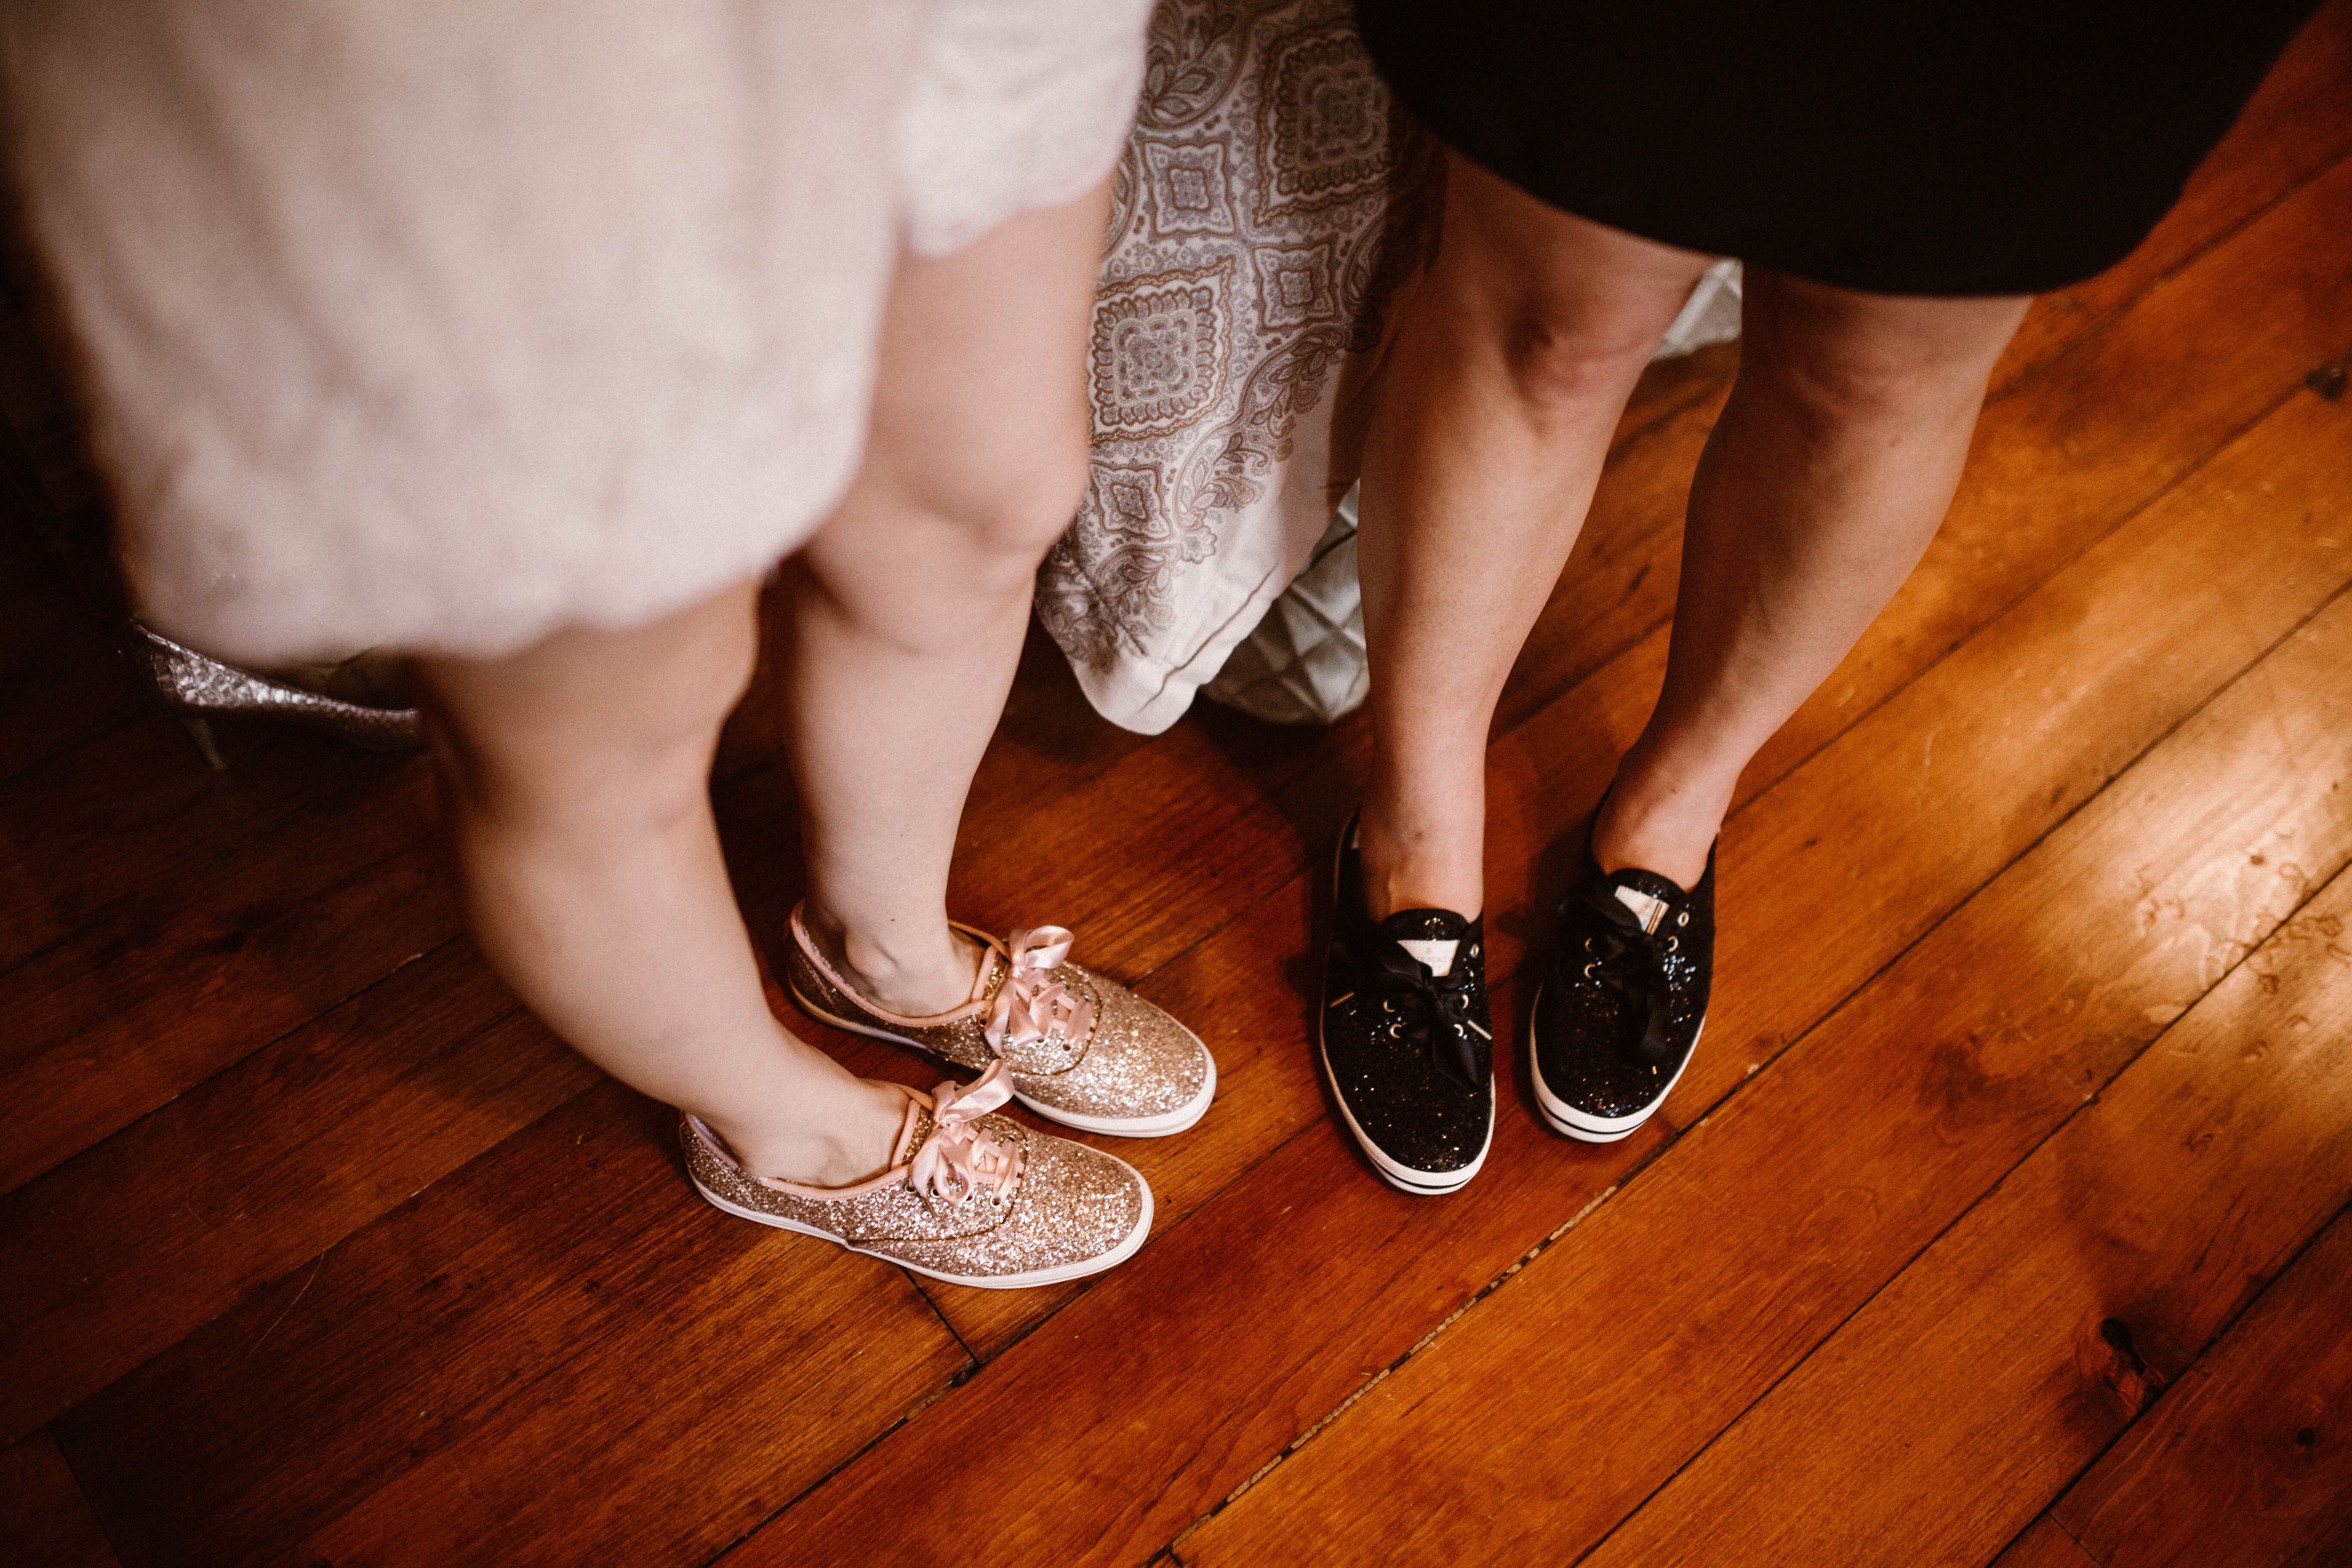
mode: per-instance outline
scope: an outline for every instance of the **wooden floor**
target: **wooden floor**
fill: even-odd
[[[599,1078],[522,1013],[468,948],[433,836],[426,768],[266,725],[221,725],[229,770],[215,773],[113,663],[108,629],[37,541],[96,515],[53,384],[11,322],[2,388],[33,464],[0,531],[0,1563],[36,1564],[740,1564],[1390,1563],[2205,1565],[2352,1563],[2352,0],[2334,0],[2159,233],[2116,271],[2039,305],[2000,373],[1958,504],[1916,578],[1752,770],[1722,845],[1723,946],[1712,1026],[1681,1089],[1635,1138],[1596,1148],[1543,1132],[1515,1068],[1488,1167],[1461,1196],[1411,1200],[1376,1183],[1333,1121],[1309,1056],[1321,861],[1362,775],[1365,726],[1283,731],[1207,710],[1149,742],[1099,722],[1040,643],[976,786],[954,884],[964,919],[1074,925],[1081,954],[1198,1026],[1222,1063],[1221,1097],[1192,1133],[1116,1149],[1146,1171],[1160,1204],[1147,1249],[1088,1288],[968,1292],[714,1214],[681,1181],[667,1112]],[[1491,960],[1506,1062],[1565,857],[1661,675],[1683,489],[1737,359],[1716,351],[1652,374],[1624,424],[1591,526],[1514,680],[1492,751]],[[716,795],[754,934],[776,955],[800,870],[772,704],[758,691],[729,734]],[[860,1070],[928,1084],[933,1068],[786,1016]]]

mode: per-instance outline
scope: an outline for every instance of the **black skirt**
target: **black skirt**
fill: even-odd
[[[2122,259],[2176,201],[2190,171],[2224,132],[2315,0],[2253,0],[2182,5],[2067,0],[2029,7],[2011,0],[1969,6],[1890,0],[1862,5],[1563,0],[1357,0],[1363,37],[1398,98],[1452,147],[1558,208],[1662,242],[1864,290],[1935,295],[2034,293],[2076,282]]]

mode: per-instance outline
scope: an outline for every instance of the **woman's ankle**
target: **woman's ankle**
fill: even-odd
[[[929,1016],[953,1009],[970,999],[983,947],[940,920],[933,931],[877,937],[842,922],[812,898],[803,906],[802,920],[824,959],[862,1000],[893,1013],[914,1017]]]
[[[1592,854],[1604,874],[1631,867],[1651,871],[1689,889],[1702,878],[1738,779],[1727,785],[1671,777],[1662,768],[1643,763],[1629,753],[1598,811],[1591,834]]]
[[[772,1123],[751,1119],[704,1117],[744,1169],[755,1174],[822,1186],[845,1186],[886,1171],[904,1123],[907,1101],[903,1091],[892,1084],[856,1079],[842,1093],[828,1096],[814,1115]]]
[[[1483,908],[1483,798],[1474,817],[1420,824],[1399,832],[1381,800],[1368,797],[1360,823],[1358,837],[1365,901],[1375,922],[1404,909],[1443,909],[1474,919]]]

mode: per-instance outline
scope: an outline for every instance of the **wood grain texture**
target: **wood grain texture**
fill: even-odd
[[[2129,257],[2095,278],[2039,300],[1993,375],[1995,388],[2005,387],[2050,360],[2121,306],[2279,197],[2352,152],[2352,99],[2343,89],[2352,79],[2352,4],[2333,0],[2318,8],[2222,141],[2199,166],[2175,206]]]
[[[2337,876],[1837,1332],[1584,1560],[1592,1568],[1733,1568],[1804,1561],[1971,1568],[1991,1557],[2172,1384],[2255,1293],[2352,1197],[2352,1062],[2339,1024],[2352,1014],[2352,875]],[[2335,1333],[2297,1346],[2298,1360],[2317,1357],[2312,1399],[2273,1403],[2284,1362],[2233,1386],[2242,1399],[2265,1391],[2264,1449],[2290,1449],[2305,1405],[2352,1379],[2339,1292]],[[2306,1467],[2295,1512],[2352,1495],[2352,1466],[2335,1476]],[[1806,1476],[1803,1492],[1760,1518],[1754,1500],[1792,1470]],[[2193,1496],[2252,1502],[2258,1490],[2215,1479]],[[2277,1562],[2297,1544],[2283,1532],[2274,1554],[2249,1547],[2244,1562]],[[2074,1531],[2095,1557],[2109,1558],[2112,1539]]]
[[[1742,784],[1743,802],[1837,736],[2045,574],[2061,570],[2167,485],[2207,460],[2242,421],[2294,394],[2317,343],[2352,343],[2352,278],[2315,236],[2334,220],[2326,201],[2352,201],[2352,163],[2346,163],[2210,254],[2152,310],[2136,305],[2099,336],[2095,373],[2046,377],[2018,397],[2010,432],[1979,438],[1979,463],[1994,453],[2005,493],[1979,493],[1974,542],[1948,549],[1943,540],[1846,666],[1774,741]],[[1111,904],[1091,905],[1091,876],[1076,878],[1064,903],[1116,932],[1112,973],[1149,971],[1188,930],[1214,929],[1213,907],[1252,896],[1302,897],[1276,877],[1318,858],[1359,795],[1364,743],[1319,757],[1280,788],[1276,822],[1261,810],[1223,817],[1199,796],[1243,784],[1184,744],[1127,759],[1036,837],[1083,864],[1096,855]],[[1664,637],[1656,630],[1501,736],[1490,750],[1490,815],[1522,819],[1524,837],[1489,826],[1489,900],[1505,911],[1539,907],[1560,885],[1574,847],[1551,842],[1588,811],[1646,714],[1663,663]],[[1889,832],[1915,820],[1885,812],[1875,776],[1843,785],[1845,798],[1790,805],[1769,856],[1745,848],[1760,826],[1736,816],[1726,835],[1724,897],[1733,899],[1736,877],[1804,889],[1814,901],[1790,918],[1822,918],[1865,943],[1828,964],[1774,976],[1798,998],[1763,1026],[1735,1012],[1718,1022],[1740,1045],[1703,1054],[1678,1098],[1706,1104],[1893,954],[1908,936],[1874,921],[1871,903],[1799,871],[1794,853],[1820,822],[1853,820]],[[1972,887],[2153,737],[2161,725],[2097,765],[2054,770],[1997,839],[1947,834],[1936,875],[1961,867]],[[2108,693],[2131,700],[2131,682],[2094,683],[2034,715],[2043,733],[2068,746],[2114,746],[2130,730],[2081,722]],[[1694,458],[1705,426],[1668,422],[1659,438],[1688,448],[1639,453],[1643,489],[1624,515],[1659,524],[1670,464]],[[2223,343],[2224,302],[2251,291],[2302,301],[2272,323],[2266,350]],[[2186,376],[2226,413],[2179,414],[2155,397],[2117,398],[2099,376],[2154,379],[2173,400]],[[1952,721],[1984,738],[2011,721],[1954,680],[1941,689]],[[1937,786],[1976,767],[1957,733],[1941,740],[1940,772],[1916,773],[1905,799],[1937,804]],[[987,1302],[988,1324],[950,1318],[974,1343],[998,1343],[1017,1331],[1018,1305]],[[2158,593],[2190,641],[2205,620],[2197,577]],[[1522,914],[1497,923],[1489,973],[1507,973],[1528,930]],[[958,897],[983,909],[1013,899],[959,864]],[[1769,923],[1727,931],[1725,967],[1746,964],[1738,941],[1769,943]],[[1924,930],[1950,900],[1890,899]],[[2147,668],[2194,683],[2153,640],[2140,645]],[[1907,691],[1895,705],[1908,724],[1942,722]],[[1136,826],[1087,829],[1120,809],[1137,812]],[[2075,479],[2078,462],[2105,471],[2106,490]],[[2077,665],[2103,665],[2106,652],[2085,640]],[[1169,855],[1150,829],[1165,820],[1180,850]],[[1982,535],[2003,514],[2014,531],[1996,543]],[[2305,532],[2300,550],[2323,558],[2328,550]],[[2063,426],[2069,439],[2052,444],[2035,430]],[[1877,874],[1874,845],[1852,858]]]
[[[2046,1515],[2037,1518],[1994,1562],[1991,1568],[2100,1568],[2099,1564],[2054,1521]]]
[[[88,1396],[372,1219],[578,1093],[598,1075],[526,1016],[464,946],[452,943],[0,1201],[0,1430],[16,1436]]]
[[[0,1449],[0,1568],[119,1568],[116,1559],[56,1443],[45,1430]]]
[[[685,1562],[705,1559],[867,1442],[967,1364],[963,1352],[900,1273],[829,1246],[718,1215],[678,1176],[669,1112],[608,1083],[572,1101],[244,1301],[72,1412],[58,1433],[127,1564],[192,1565],[275,1562],[314,1537],[332,1542],[335,1561]]]
[[[1424,1205],[1379,1186],[1332,1121],[1310,1058],[1324,855],[1360,786],[1367,724],[1285,731],[1204,708],[1157,739],[1102,726],[1038,636],[974,787],[956,863],[956,912],[989,924],[1076,922],[1082,955],[1201,1026],[1223,1065],[1220,1103],[1185,1137],[1113,1146],[1154,1182],[1160,1219],[1140,1258],[1090,1285],[1024,1294],[961,1291],[707,1214],[676,1175],[667,1116],[583,1068],[515,1013],[463,944],[426,831],[422,768],[262,724],[224,724],[233,773],[212,775],[170,721],[127,705],[96,622],[54,623],[58,601],[0,544],[0,1087],[17,1113],[1,1137],[0,1322],[0,1411],[31,1436],[0,1453],[0,1513],[20,1483],[87,1529],[76,1470],[131,1563],[629,1562],[773,1561],[1173,1561],[1184,1562],[1561,1560],[1604,1536],[1782,1376],[1860,1347],[1836,1331],[1958,1215],[2031,1170],[2036,1143],[2236,965],[2347,854],[2344,601],[2288,634],[2347,577],[2345,413],[2294,388],[2352,344],[2343,239],[2352,0],[2332,0],[2169,219],[2126,266],[2035,310],[2001,368],[1961,502],[1921,573],[1744,784],[1727,852],[1725,988],[1708,1043],[1668,1112],[1624,1146],[1571,1147],[1538,1130],[1513,1047],[1543,905],[1661,670],[1685,485],[1738,357],[1734,346],[1651,373],[1622,422],[1594,515],[1516,672],[1491,754],[1492,969],[1512,1090],[1490,1168],[1462,1199]],[[772,959],[800,874],[770,662],[721,748],[719,812],[751,926]],[[2230,1241],[2122,1309],[2159,1416],[2177,1410],[2320,1252],[2309,1252],[2199,1362],[2140,1322],[2212,1321],[2263,1270]],[[0,331],[0,390],[58,527],[87,533],[102,510],[57,386]],[[2164,1468],[2158,1427],[2123,1503],[2217,1476],[2306,1522],[2330,1507],[2333,1456],[2311,1423],[2313,1467]],[[1758,1513],[1812,1510],[1847,1455],[1808,1456],[1753,1489]],[[2218,1539],[2177,1496],[2137,1534],[2192,1563]],[[2009,1568],[2092,1562],[2048,1515],[2009,1543]],[[919,1058],[810,1028],[856,1070],[928,1083]],[[2273,1539],[2304,1568],[2352,1561],[2352,1534],[2295,1529]],[[2238,1388],[2198,1430],[2267,1440],[2257,1389]],[[1885,1363],[1889,1386],[1945,1390],[1965,1371],[1927,1356]],[[1940,1394],[1910,1400],[1929,1449],[1975,1407]],[[1876,858],[1826,862],[1825,820]],[[2129,1381],[2083,1347],[2099,1389]]]
[[[16,1187],[352,996],[405,962],[452,942],[461,926],[456,891],[437,845],[427,842],[411,789],[375,810],[304,814],[208,874],[166,878],[161,886],[0,975],[0,1011],[13,1025],[0,1049],[0,1095],[22,1112],[0,1140],[0,1192]]]
[[[2210,1352],[2053,1507],[2052,1513],[2105,1568],[2236,1568],[2327,1559],[2318,1553],[2352,1546],[2352,1219],[2340,1215]],[[2270,1030],[2239,1043],[2242,1052],[2315,1039],[2318,1050],[2340,1052],[2341,1005],[2332,1016],[2314,1014],[2300,1031]],[[2352,963],[2340,924],[2314,964]],[[2339,1129],[2347,1120],[2340,1100],[2334,1107]]]
[[[1921,564],[1844,661],[1750,765],[1742,793],[1777,777],[1847,726],[1847,710],[1880,701],[2008,603],[2050,574],[2274,406],[2311,369],[2352,349],[2352,271],[2343,265],[2341,214],[2352,206],[2352,161],[2341,161],[2202,256],[2195,268],[2166,279],[1985,410],[1953,508]]]
[[[1349,1561],[1375,1549],[1454,1562],[1575,1554],[1592,1544],[1826,1335],[2268,931],[2352,852],[2352,699],[2337,675],[2352,650],[2352,600],[2337,599],[1951,917],[1828,1022],[1749,1082],[1612,1201],[1178,1548],[1187,1564],[1258,1562],[1304,1527],[1310,1561]],[[1417,1456],[1410,1471],[1371,1496],[1352,1483],[1394,1451]],[[2033,793],[2006,764],[1993,802]],[[1917,831],[1951,827],[1958,795]],[[1503,1451],[1479,1441],[1496,1429],[1524,1435]],[[1475,1512],[1447,1511],[1454,1499],[1482,1500]],[[1741,1205],[1741,1224],[1724,1224],[1725,1203]],[[2002,647],[1999,626],[1971,647]]]

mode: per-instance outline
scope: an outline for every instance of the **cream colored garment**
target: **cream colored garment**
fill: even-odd
[[[900,244],[945,254],[1022,209],[1074,199],[1111,166],[1141,75],[1140,0],[486,0],[427,6],[391,0],[18,0],[0,15],[15,176],[78,349],[136,594],[159,626],[224,656],[270,663],[371,644],[481,655],[510,650],[566,622],[640,623],[763,570],[821,521],[856,466],[870,397],[878,314]]]
[[[1044,563],[1037,607],[1095,708],[1118,724],[1150,734],[1171,726],[1302,568],[1351,482],[1387,305],[1422,262],[1441,192],[1439,149],[1424,133],[1408,136],[1354,27],[1351,0],[1160,0],[1149,35],[1149,66],[1134,132],[1114,184],[1114,221],[1095,310],[1088,380],[1094,410],[1093,479],[1075,524]]]

